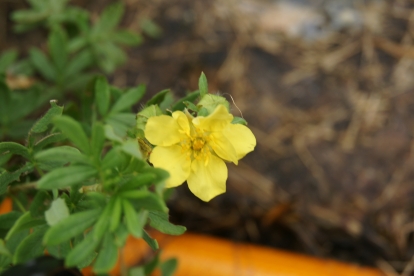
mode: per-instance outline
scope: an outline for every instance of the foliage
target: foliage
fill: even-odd
[[[143,104],[144,108],[137,115],[131,111],[145,94],[145,85],[122,89],[110,85],[105,74],[113,72],[127,58],[121,46],[135,46],[141,43],[141,35],[117,28],[124,12],[124,6],[119,2],[106,7],[99,19],[93,23],[88,12],[78,7],[67,5],[68,0],[28,0],[32,8],[13,12],[12,19],[16,22],[15,31],[22,32],[43,26],[48,32],[46,51],[33,47],[25,58],[18,59],[19,55],[14,49],[0,54],[0,199],[11,197],[16,208],[9,213],[0,215],[0,272],[10,266],[23,263],[43,255],[45,251],[57,258],[64,259],[67,266],[85,267],[91,265],[96,273],[106,273],[114,266],[118,258],[119,249],[124,246],[128,235],[144,239],[153,250],[158,250],[158,244],[144,229],[148,225],[170,235],[179,235],[185,232],[185,227],[171,224],[168,219],[168,209],[165,202],[165,183],[170,175],[165,171],[151,166],[147,161],[153,146],[145,139],[144,132],[148,118],[162,114],[171,115],[173,111],[184,110],[195,115],[206,115],[219,104],[230,105],[222,96],[208,94],[207,78],[202,73],[199,89],[176,101],[169,90],[162,91]],[[158,257],[143,266],[131,270],[131,275],[147,275],[159,266],[163,275],[172,275],[178,262],[174,259],[161,263]],[[153,37],[162,33],[154,23],[145,21],[145,26]],[[240,117],[235,123],[243,123]],[[66,108],[58,102],[64,102]],[[194,103],[201,98],[199,104]]]

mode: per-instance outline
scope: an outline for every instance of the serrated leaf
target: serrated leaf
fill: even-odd
[[[208,86],[207,79],[203,71],[200,76],[198,84],[199,88],[200,96],[202,100],[204,96],[208,94]]]
[[[156,211],[150,211],[149,213],[150,225],[161,232],[166,234],[175,235],[179,235],[183,234],[186,230],[186,227],[177,225],[175,225],[169,222],[168,218],[168,214]]]
[[[71,142],[76,146],[83,152],[87,154],[91,153],[90,152],[90,147],[88,139],[82,127],[78,122],[71,118],[67,116],[60,116],[53,119],[54,123]]]
[[[107,233],[104,238],[103,241],[102,246],[97,257],[93,267],[93,271],[96,273],[105,273],[111,270],[115,265],[117,261],[118,257],[118,249],[111,234]]]
[[[4,142],[0,143],[0,155],[5,153],[7,152],[11,152],[9,153],[20,155],[26,158],[26,159],[30,159],[30,155],[27,149],[27,148],[20,144],[13,142]]]
[[[48,225],[53,226],[70,216],[69,210],[64,199],[60,198],[56,198],[52,203],[50,207],[45,213],[45,218],[48,224]]]
[[[30,132],[37,133],[41,133],[47,130],[50,123],[51,124],[52,123],[52,119],[56,117],[61,115],[63,111],[63,107],[57,105],[55,100],[50,102],[51,106],[51,107],[43,117],[36,122],[30,131]]]
[[[84,181],[96,175],[97,171],[93,168],[88,166],[74,165],[74,166],[59,168],[52,171],[47,174],[40,179],[38,183],[38,189],[59,189],[72,186],[73,185],[79,185]]]
[[[180,99],[173,105],[172,110],[175,111],[180,110],[184,110],[185,107],[187,107],[189,106],[185,103],[187,102],[192,103],[200,96],[200,92],[199,91],[195,91],[195,92],[190,93],[184,97]]]
[[[91,231],[91,232],[87,234],[85,238],[73,248],[73,249],[67,256],[65,260],[65,266],[68,267],[72,267],[77,266],[81,267],[89,264],[84,261],[91,259],[91,256],[95,257],[96,256],[95,249],[97,248],[101,241],[99,240],[95,240],[93,237],[93,231]]]
[[[106,138],[112,141],[120,142],[121,143],[123,142],[122,138],[117,135],[114,131],[114,128],[110,125],[105,125],[105,134]]]
[[[148,212],[146,211],[141,211],[137,213],[134,208],[132,204],[127,200],[122,201],[123,205],[123,209],[125,217],[126,225],[130,234],[137,238],[143,237],[142,236],[142,232],[146,222],[148,216]]]
[[[102,116],[106,115],[108,111],[110,103],[110,90],[109,85],[106,78],[102,76],[100,76],[96,79],[95,86],[95,102],[97,106],[100,115]]]
[[[59,259],[64,259],[71,250],[71,244],[69,240],[58,245],[48,246],[46,248],[49,254]]]
[[[50,81],[54,81],[56,78],[56,71],[55,69],[46,56],[39,50],[35,48],[32,48],[29,52],[29,57],[31,61],[34,66],[41,74],[44,78]]]
[[[117,113],[121,111],[124,111],[128,109],[135,104],[141,99],[144,94],[146,89],[145,85],[139,85],[138,87],[129,89],[126,93],[122,95],[119,99],[113,106],[111,110],[111,113]]]
[[[44,234],[47,230],[49,226],[40,226],[35,228],[33,233],[24,238],[16,249],[13,259],[13,264],[23,263],[35,258],[44,254],[44,247],[42,244],[42,239]]]
[[[149,210],[153,210],[162,211],[166,212],[168,209],[166,206],[164,201],[158,196],[154,193],[147,191],[137,190],[139,191],[128,191],[122,192],[119,194],[125,198],[131,199],[135,199],[131,203],[133,204],[135,209],[140,210],[140,209]]]
[[[62,243],[82,233],[87,229],[94,224],[102,210],[100,209],[92,209],[94,210],[85,211],[78,213],[73,214],[58,223],[49,229],[46,233],[43,240],[44,244],[49,245],[57,245]]]
[[[93,235],[94,235],[94,239],[99,240],[101,240],[107,231],[109,227],[109,223],[114,203],[114,200],[111,200],[106,206],[103,211],[100,215],[98,220],[94,226],[94,230]]]
[[[62,28],[61,28],[57,25],[53,26],[53,27],[48,39],[48,46],[50,53],[52,59],[58,70],[63,70],[67,62],[68,57],[67,44],[67,40],[66,35]]]
[[[143,238],[146,243],[155,251],[156,250],[158,250],[159,246],[157,240],[152,238],[144,229],[143,231]]]

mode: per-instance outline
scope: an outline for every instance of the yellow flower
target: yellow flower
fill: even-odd
[[[180,111],[173,112],[172,117],[165,115],[150,117],[145,127],[145,136],[150,143],[156,145],[150,156],[150,162],[156,167],[164,169],[170,173],[170,177],[167,181],[166,186],[173,187],[181,185],[186,179],[191,192],[204,201],[208,201],[220,194],[225,192],[228,173],[224,160],[238,164],[238,160],[253,150],[256,144],[256,140],[250,129],[243,125],[237,124],[231,124],[233,117],[223,105],[219,105],[211,115],[205,117],[199,116],[195,118]]]

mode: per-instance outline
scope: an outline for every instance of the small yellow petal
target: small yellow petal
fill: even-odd
[[[205,202],[209,201],[216,196],[225,192],[226,190],[226,182],[228,175],[227,168],[223,160],[211,154],[209,161],[206,166],[205,160],[195,160],[192,162],[190,175],[187,181],[189,188],[192,192],[195,195]]]
[[[175,187],[181,185],[188,177],[190,173],[191,161],[189,157],[188,152],[182,150],[182,146],[174,145],[169,147],[162,147],[158,146],[154,148],[150,156],[150,161],[155,167],[164,169],[169,172],[170,176],[166,183],[166,188]]]
[[[254,135],[251,130],[247,127],[243,125],[239,124],[229,124],[223,131],[224,136],[228,139],[233,146],[237,154],[237,159],[241,159],[248,153],[254,150],[256,143],[256,139]]]
[[[213,131],[217,131],[221,130],[227,126],[229,124],[230,124],[233,119],[233,115],[230,114],[224,105],[219,105],[215,110],[215,111],[206,117],[197,117],[193,120],[193,124],[197,127],[206,130]]]
[[[237,153],[233,146],[233,145],[226,136],[224,136],[222,132],[214,132],[210,134],[210,139],[209,144],[216,154],[223,159],[235,163],[237,166],[238,162],[239,158],[238,159]]]
[[[186,114],[181,111],[177,111],[173,113],[172,116],[176,121],[178,125],[179,129],[180,132],[189,135],[190,133],[190,127],[189,120]]]
[[[182,134],[179,131],[179,127],[176,120],[172,117],[164,115],[158,116],[150,117],[147,122],[145,129],[145,137],[151,144],[159,146],[170,146],[179,142],[180,142]]]

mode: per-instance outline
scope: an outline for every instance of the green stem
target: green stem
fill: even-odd
[[[19,209],[24,213],[26,212],[26,210],[22,203],[20,201],[16,196],[11,195],[11,196],[13,200],[16,204]]]

